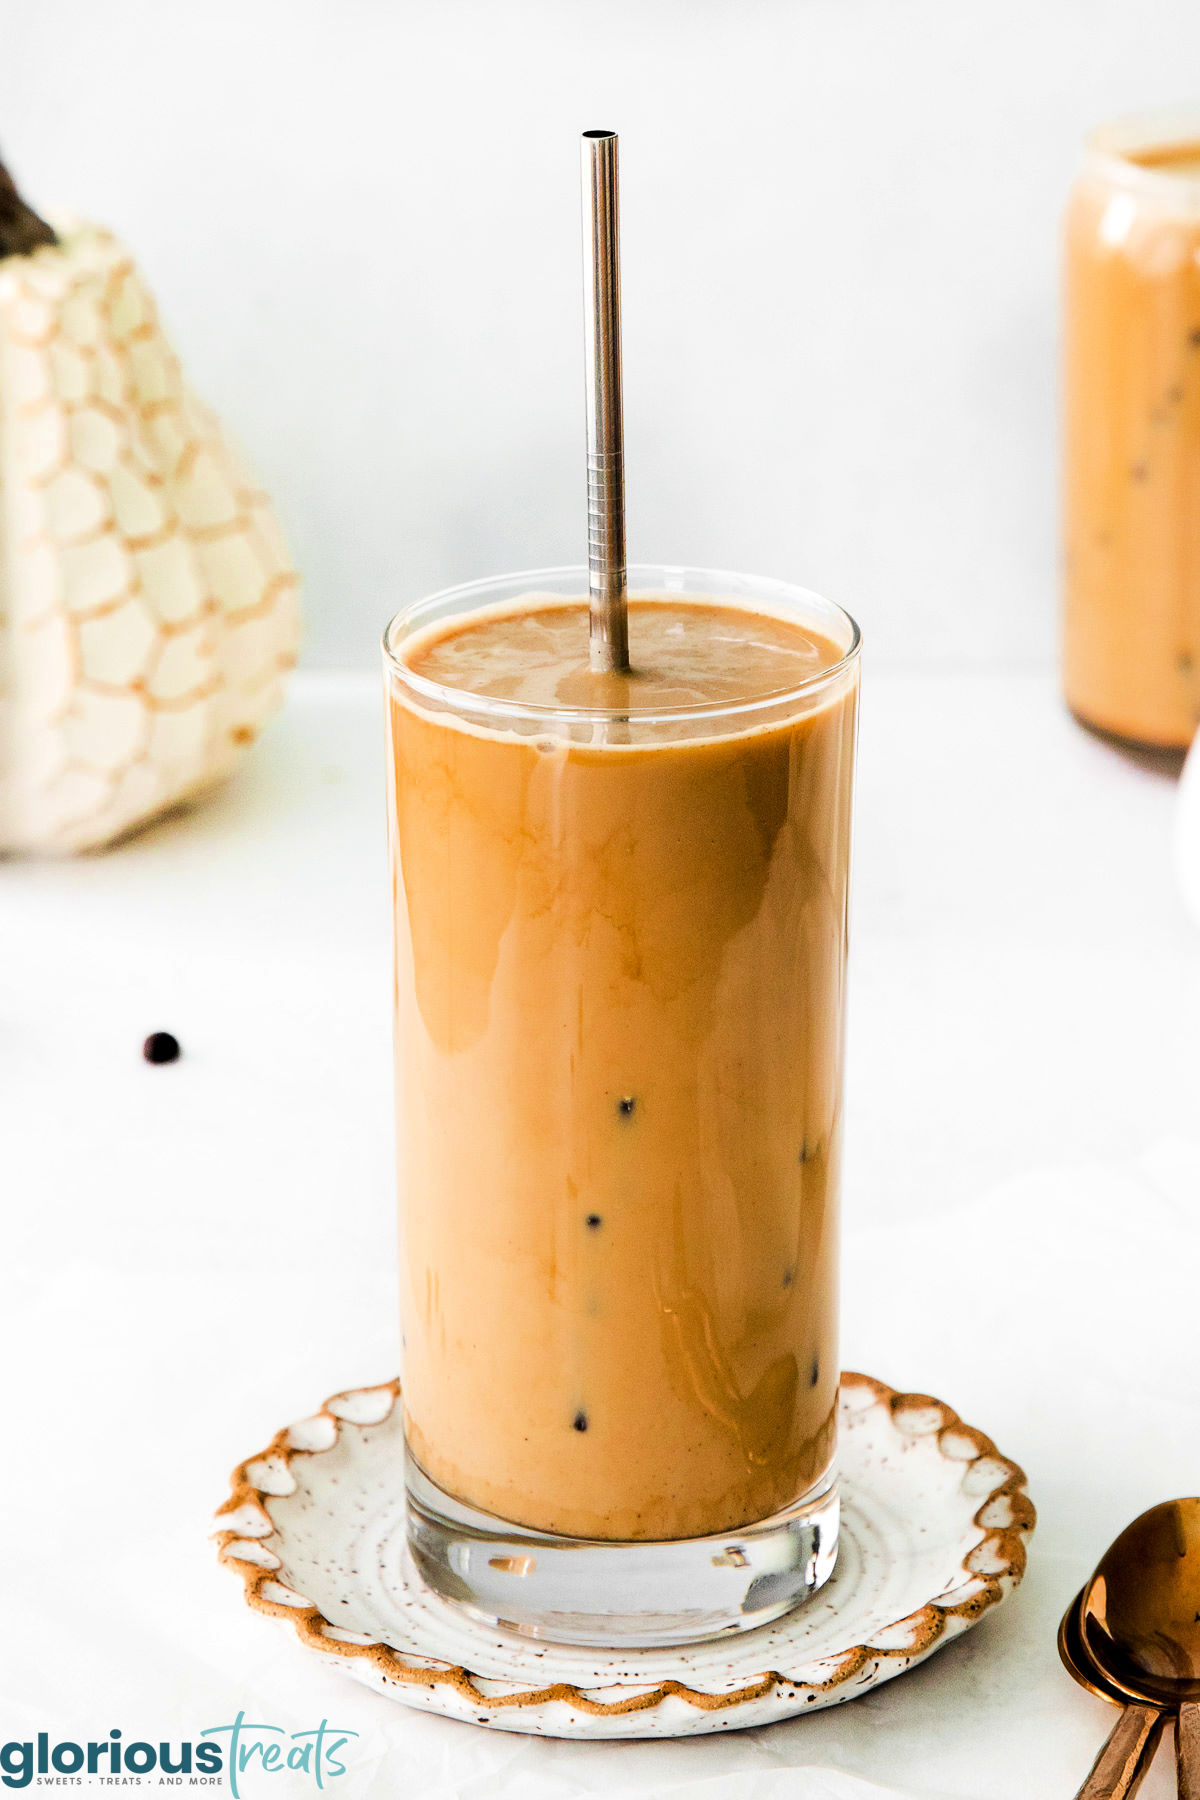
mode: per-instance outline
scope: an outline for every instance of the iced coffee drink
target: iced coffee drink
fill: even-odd
[[[443,596],[401,615],[388,634],[402,1266],[403,1388],[417,1561],[440,1590],[503,1622],[583,1641],[662,1641],[756,1623],[794,1604],[831,1565],[835,1540],[836,1268],[846,916],[858,634],[837,608],[781,585],[635,570],[628,604],[632,673],[598,674],[589,669],[586,577],[522,578]]]
[[[1200,514],[1196,505],[1200,460],[1200,118],[1199,114],[1116,125],[1094,135],[1070,200],[1066,223],[1065,398],[1065,597],[1064,678],[1067,701],[1084,721],[1127,738],[1159,746],[1187,746],[1200,719]]]

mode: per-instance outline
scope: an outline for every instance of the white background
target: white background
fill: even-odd
[[[104,857],[0,865],[0,1133],[6,1234],[0,1364],[8,1373],[0,1512],[0,1735],[187,1737],[246,1706],[297,1730],[326,1715],[362,1733],[346,1800],[565,1800],[606,1793],[796,1800],[901,1792],[911,1800],[1052,1800],[1074,1791],[1112,1718],[1057,1667],[1053,1626],[1107,1541],[1140,1508],[1194,1485],[1200,1224],[1200,950],[1171,873],[1174,783],[1072,725],[1054,688],[1056,224],[1084,126],[1200,84],[1200,9],[1181,0],[732,0],[382,4],[382,0],[0,0],[0,144],[36,203],[70,205],[114,224],[143,260],[194,382],[246,444],[278,502],[308,582],[311,662],[363,675],[301,677],[283,718],[218,796]],[[328,1393],[395,1369],[388,920],[375,637],[389,609],[437,583],[578,556],[582,507],[576,132],[602,123],[623,133],[632,554],[749,567],[819,585],[862,615],[871,652],[862,742],[847,1092],[845,1364],[945,1398],[1026,1466],[1041,1519],[1024,1590],[959,1644],[876,1695],[793,1724],[675,1747],[524,1743],[413,1715],[342,1680],[246,1610],[204,1538],[230,1466]],[[181,1037],[180,1063],[151,1069],[138,1049],[156,1027]],[[1141,1794],[1167,1800],[1174,1783],[1165,1755]]]
[[[1048,666],[1054,649],[1057,223],[1082,131],[1110,113],[1181,99],[1200,62],[1200,8],[1184,0],[361,0],[0,0],[0,144],[35,203],[73,207],[112,224],[140,257],[195,385],[222,413],[275,495],[308,585],[312,665],[373,668],[380,623],[400,601],[457,579],[580,558],[582,402],[577,146],[580,129],[611,125],[622,137],[631,555],[774,573],[821,588],[860,615],[876,665]]]

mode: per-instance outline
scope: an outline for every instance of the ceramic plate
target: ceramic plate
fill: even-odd
[[[424,1588],[405,1552],[401,1414],[396,1383],[338,1394],[313,1416],[282,1430],[264,1452],[239,1466],[217,1521],[221,1558],[242,1576],[248,1604],[294,1629],[303,1644],[352,1676],[410,1706],[507,1731],[580,1738],[680,1736],[755,1726],[850,1699],[911,1667],[968,1628],[1019,1584],[1035,1518],[1022,1471],[943,1403],[924,1395],[903,1395],[864,1375],[844,1374],[840,1400],[841,1538],[836,1574],[814,1599],[784,1619],[744,1635],[685,1647],[616,1653],[538,1643],[478,1624]]]

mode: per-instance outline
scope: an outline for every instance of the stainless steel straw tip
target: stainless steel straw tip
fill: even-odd
[[[619,247],[618,150],[616,133],[595,129],[583,132],[582,151],[586,386],[587,404],[587,465],[590,663],[594,671],[623,672],[629,669],[627,616]]]

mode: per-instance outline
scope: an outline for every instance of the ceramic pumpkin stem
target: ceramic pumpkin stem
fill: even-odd
[[[21,197],[6,167],[0,161],[0,259],[15,255],[28,255],[40,247],[57,245],[58,239],[52,227],[31,209]]]

